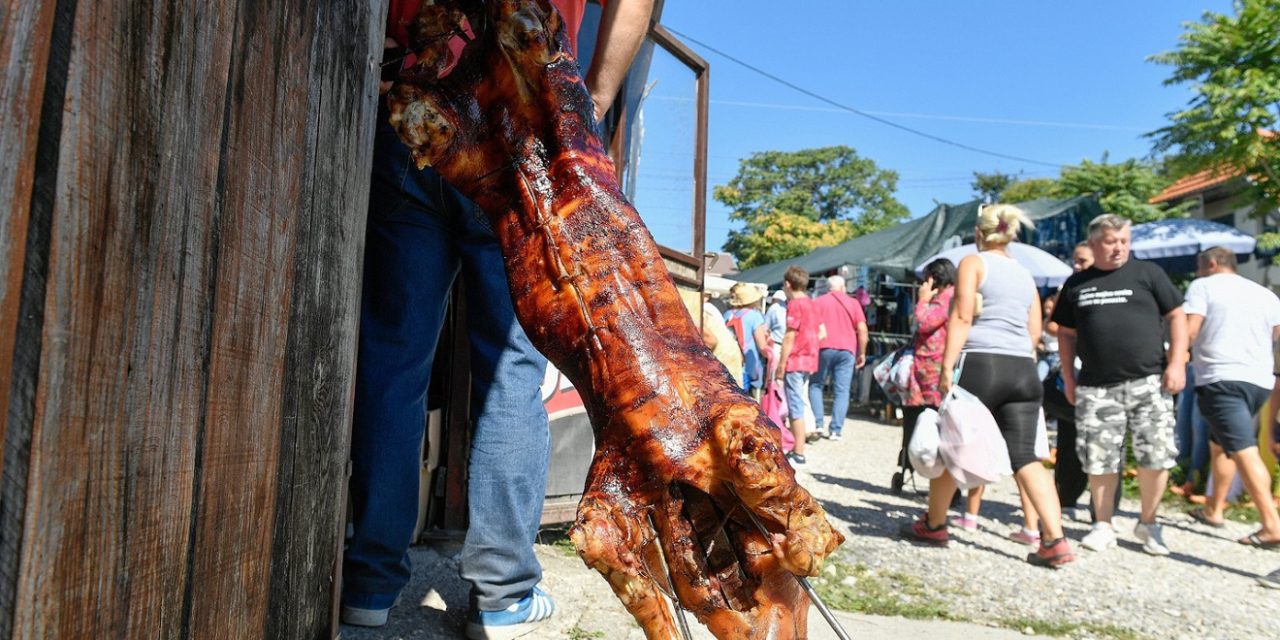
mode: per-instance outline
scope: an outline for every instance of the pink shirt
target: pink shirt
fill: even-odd
[[[795,372],[812,373],[818,370],[818,335],[819,317],[813,301],[805,297],[788,300],[787,305],[787,329],[797,331],[785,368],[785,372]]]
[[[814,300],[821,323],[825,326],[826,336],[819,344],[820,349],[835,349],[857,354],[857,345],[856,324],[867,322],[861,306],[854,298],[842,293],[830,292]]]

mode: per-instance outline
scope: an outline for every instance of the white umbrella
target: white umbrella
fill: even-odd
[[[1202,219],[1168,219],[1136,225],[1132,228],[1131,253],[1139,259],[1154,260],[1184,256],[1194,256],[1206,249],[1216,246],[1221,246],[1237,254],[1248,254],[1254,251],[1256,239],[1232,227]]]
[[[1054,256],[1036,247],[1018,242],[1012,242],[1005,247],[1009,256],[1029,271],[1039,287],[1055,287],[1063,283],[1073,272],[1072,268]],[[976,245],[971,243],[943,251],[927,259],[915,268],[916,276],[922,276],[925,267],[936,259],[946,258],[956,265],[966,256],[977,254]]]

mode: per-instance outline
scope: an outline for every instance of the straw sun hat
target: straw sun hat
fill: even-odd
[[[758,303],[763,297],[763,292],[757,287],[744,283],[740,283],[733,286],[730,291],[730,298],[729,303],[733,306],[748,306]]]

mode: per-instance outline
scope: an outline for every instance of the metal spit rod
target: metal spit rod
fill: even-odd
[[[661,567],[667,578],[667,584],[671,589],[671,593],[668,598],[674,611],[677,624],[683,640],[694,640],[689,626],[685,612],[676,598],[674,582],[671,575],[669,566],[666,560],[660,541],[655,540],[653,544],[657,544],[659,561],[661,562]],[[651,528],[656,532],[657,528],[651,513],[649,519]]]
[[[792,574],[796,580],[818,609],[820,613],[836,634],[839,640],[852,640],[849,635],[832,612],[809,582],[804,576]],[[754,525],[767,540],[771,540],[771,534],[757,515],[744,505],[744,510]],[[726,485],[728,489],[736,498],[738,497],[732,486]]]

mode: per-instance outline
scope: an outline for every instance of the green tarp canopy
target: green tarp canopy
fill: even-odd
[[[944,249],[949,240],[953,243],[971,242],[980,200],[957,205],[940,204],[929,214],[880,231],[858,237],[835,246],[819,248],[803,256],[752,268],[726,277],[733,280],[766,284],[771,288],[780,287],[786,270],[790,265],[798,265],[815,275],[831,272],[844,265],[872,268],[900,279],[910,278],[915,266]],[[1094,196],[1083,196],[1065,200],[1041,199],[1018,204],[1035,224],[1035,231],[1024,235],[1023,239],[1062,258],[1068,257],[1077,240],[1082,239],[1089,220],[1103,212]]]

